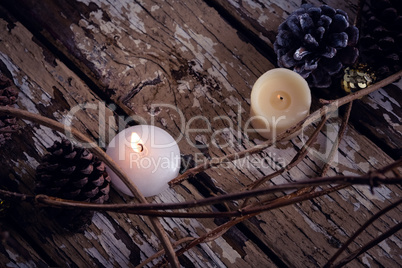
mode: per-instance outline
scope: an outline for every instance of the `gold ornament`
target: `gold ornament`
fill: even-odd
[[[374,83],[376,79],[375,73],[371,70],[372,69],[365,64],[360,63],[350,67],[344,68],[344,75],[341,84],[343,90],[348,93],[353,93],[359,90],[366,88],[370,85]]]

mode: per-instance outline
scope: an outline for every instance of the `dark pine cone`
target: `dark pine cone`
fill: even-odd
[[[16,102],[18,95],[18,89],[14,86],[12,81],[0,72],[0,106],[13,106]],[[6,140],[11,139],[11,134],[19,129],[16,118],[8,116],[0,116],[0,147],[5,144]]]
[[[379,78],[383,78],[400,70],[402,65],[402,0],[372,0],[365,6],[362,27],[362,36],[360,42],[361,59],[375,69]]]
[[[295,11],[279,26],[276,40],[274,44],[274,48],[278,58],[278,64],[280,67],[291,68],[305,78],[311,87],[324,88],[330,86],[332,81],[331,77],[338,76],[344,66],[353,64],[356,60],[359,53],[356,47],[359,35],[358,28],[349,24],[346,12],[338,9],[336,10],[326,5],[319,7],[315,7],[310,4],[303,4],[301,8]]]
[[[69,140],[64,139],[60,142],[56,141],[52,147],[48,148],[49,154],[44,156],[41,163],[36,170],[36,193],[77,201],[82,201],[101,204],[109,199],[110,182],[110,178],[105,170],[105,165],[92,154],[88,150],[73,146]],[[93,212],[76,209],[65,209],[47,208],[48,212],[63,226],[71,230],[76,230],[80,231],[92,220]]]

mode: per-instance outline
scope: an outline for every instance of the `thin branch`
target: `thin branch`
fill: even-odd
[[[349,103],[348,104],[345,113],[342,119],[342,122],[340,128],[338,132],[338,135],[332,147],[326,162],[321,171],[320,176],[325,176],[331,166],[332,163],[336,153],[338,151],[340,142],[341,142],[346,131],[347,125],[349,121],[351,111],[352,107],[353,101]]]
[[[256,196],[293,189],[299,189],[308,186],[330,185],[334,184],[345,185],[357,184],[373,186],[375,187],[384,184],[402,184],[402,177],[390,178],[378,177],[370,175],[366,175],[364,176],[345,176],[323,177],[312,179],[303,180],[280,185],[275,185],[243,192],[221,195],[188,202],[174,203],[168,203],[128,204],[97,204],[52,198],[44,195],[38,195],[35,200],[40,204],[51,206],[67,208],[76,208],[94,210],[99,210],[130,213],[145,215],[150,215],[153,213],[159,213],[154,210],[167,210],[192,208],[210,205],[227,201],[231,201],[246,198],[244,197]],[[217,215],[232,215],[230,214],[221,214],[225,212],[208,212],[212,218]],[[170,215],[168,214],[156,214],[159,216]],[[247,207],[239,211],[248,211]],[[188,219],[194,214],[189,213]],[[398,160],[400,164],[402,164],[402,160]],[[184,213],[176,215],[184,215]],[[196,214],[200,215],[204,214]]]
[[[345,265],[354,259],[361,254],[365,252],[371,248],[377,245],[382,241],[402,229],[402,222],[400,222],[386,232],[382,234],[360,248],[356,250],[339,262],[334,265],[329,267],[335,268],[339,268]]]
[[[307,150],[315,140],[327,120],[327,117],[323,117],[321,121],[313,133],[309,138],[307,142],[304,144],[302,148],[291,161],[288,165],[266,176],[255,181],[247,186],[246,189],[254,189],[256,188],[263,183],[291,169],[304,159],[308,152]],[[250,198],[246,198],[240,207],[241,208],[243,208],[247,203],[249,199]]]
[[[218,233],[223,233],[228,230],[235,225],[243,221],[251,218],[258,215],[261,212],[255,212],[257,213],[252,213],[248,215],[244,215],[240,217],[235,218],[221,225],[200,237],[193,241],[184,248],[176,252],[176,255],[179,256],[183,254],[187,251],[199,244],[204,242],[211,237],[213,237]],[[332,187],[321,191],[307,194],[303,196],[299,196],[293,203],[297,203],[302,201],[314,198],[331,193],[340,189],[336,187]],[[277,203],[271,205],[273,209],[279,207]],[[289,200],[286,201],[289,202]],[[304,200],[303,199],[304,196]]]
[[[347,123],[348,123],[353,102],[350,102],[347,107],[345,114],[342,119],[342,123],[339,130],[337,138],[334,143],[332,147],[329,155],[325,164],[322,169],[320,173],[320,177],[324,177],[329,169],[335,155],[335,154],[339,148],[339,144],[342,139],[344,134],[346,130]],[[292,198],[314,190],[314,187],[306,187],[301,189],[300,189],[293,193],[286,196],[280,197],[275,200],[276,201],[286,198]],[[304,149],[310,147],[312,142],[318,134],[323,125],[320,124],[300,152],[301,154]],[[297,155],[287,167],[291,167],[292,162],[297,161],[296,165],[303,159],[299,157]],[[288,169],[285,170],[279,170],[277,176]],[[269,179],[273,178],[273,176],[276,173],[269,175]],[[303,158],[307,153],[307,152],[302,155]],[[264,202],[268,200],[264,200],[263,200],[260,202]],[[246,201],[242,204],[245,205]],[[347,186],[349,185],[345,185],[345,187]],[[273,200],[269,200],[271,202]],[[250,205],[251,206],[254,204]]]
[[[334,191],[339,190],[335,187],[329,191],[319,191],[298,196],[298,197],[290,199],[284,199],[283,202],[252,207],[239,210],[232,211],[218,212],[182,212],[168,211],[144,210],[134,210],[136,211],[128,210],[120,210],[118,211],[130,214],[148,216],[158,217],[181,218],[216,218],[241,217],[249,215],[257,215],[262,212],[282,207],[300,202],[324,195]]]
[[[35,197],[34,195],[30,195],[13,192],[12,192],[5,190],[0,189],[0,196],[4,198],[8,198],[13,200],[24,201],[32,201],[36,198]]]
[[[188,170],[170,181],[168,185],[172,186],[176,185],[194,175],[200,172],[221,164],[242,158],[248,155],[257,153],[273,145],[275,141],[279,142],[283,140],[304,127],[309,125],[316,121],[321,117],[335,111],[340,107],[354,100],[358,99],[394,82],[402,77],[402,70],[380,81],[354,93],[329,102],[328,104],[315,111],[303,120],[278,135],[274,140],[270,139],[247,150],[228,155],[218,158],[214,158],[210,160],[206,159],[204,163]]]
[[[257,187],[266,181],[271,179],[289,170],[298,164],[307,155],[308,151],[307,149],[310,148],[311,144],[314,142],[320,131],[323,127],[327,121],[327,117],[323,117],[321,121],[311,136],[301,149],[291,161],[288,165],[273,173],[269,175],[255,181],[247,186],[247,189],[253,189]]]
[[[94,145],[87,149],[93,153],[111,169],[115,172],[115,173],[125,184],[137,199],[142,203],[147,203],[147,201],[138,189],[134,183],[133,184],[125,173],[104,151],[85,135],[76,129],[72,127],[67,128],[65,125],[59,122],[40,115],[35,114],[27,111],[6,106],[2,106],[0,109],[0,114],[13,116],[19,118],[33,121],[34,122],[48,127],[62,133],[68,129],[72,135],[82,142],[87,143],[91,143]],[[166,233],[162,225],[156,218],[150,217],[151,224],[152,224],[168,255],[169,260],[173,267],[179,267],[179,263],[177,258],[174,254],[174,250]]]
[[[0,134],[3,133],[17,133],[18,131],[19,130],[11,129],[0,129]]]
[[[304,120],[300,122],[281,134],[274,140],[269,140],[248,150],[242,152],[216,159],[208,160],[202,165],[196,167],[187,171],[187,172],[170,182],[171,185],[178,183],[190,176],[214,166],[246,156],[246,155],[256,153],[270,146],[276,141],[280,141],[299,130],[303,127],[311,124],[322,116],[334,111],[345,104],[368,94],[380,88],[393,82],[402,76],[402,71],[399,72],[384,79],[364,89],[334,101],[314,112]],[[8,107],[0,107],[0,114],[10,115],[21,118],[31,120],[61,132],[65,130],[65,126],[59,122],[25,111]],[[116,173],[133,193],[136,198],[146,204],[146,200],[138,190],[135,185],[130,182],[124,173],[98,146],[89,149],[95,154]],[[180,266],[171,244],[161,224],[153,217],[149,217],[152,223],[158,236],[159,236],[166,251],[170,262],[175,267]],[[72,134],[82,141],[91,143],[91,140],[75,129],[70,129]],[[253,210],[242,210],[249,213]],[[254,210],[262,209],[255,207]]]
[[[330,268],[333,263],[346,249],[356,238],[359,235],[371,224],[380,217],[389,211],[395,208],[399,205],[402,204],[402,199],[400,199],[396,202],[391,204],[385,208],[381,210],[374,215],[368,220],[350,237],[342,246],[331,258],[324,266],[324,268]]]
[[[151,256],[138,265],[137,264],[136,268],[140,268],[148,264],[148,263],[161,256],[166,252],[162,249]],[[187,237],[183,238],[174,242],[172,245],[174,246],[172,247],[176,247],[182,244],[183,243],[191,241],[195,239],[194,237]]]
[[[321,98],[320,97],[319,102],[320,104],[325,105],[330,104],[336,100],[329,100]]]
[[[384,174],[389,171],[391,171],[401,166],[401,159],[398,160],[393,162],[387,165],[376,170],[369,171],[369,174],[374,174],[372,173],[379,174]]]
[[[343,116],[341,125],[336,139],[332,147],[329,155],[324,166],[322,168],[320,173],[320,177],[324,177],[330,168],[336,153],[338,151],[340,142],[343,138],[349,119],[351,111],[353,101],[349,103],[348,104],[345,115]],[[308,192],[314,191],[315,187],[307,187],[305,188],[300,189],[288,197],[291,198],[293,194],[293,196],[297,196],[305,193]],[[339,189],[345,188],[349,186],[350,185],[345,184],[343,185],[338,185]]]
[[[135,185],[131,183],[128,177],[120,167],[99,147],[90,139],[75,128],[69,127],[68,128],[63,124],[59,122],[40,115],[35,114],[28,111],[10,107],[4,106],[0,108],[0,114],[6,115],[10,115],[19,118],[29,120],[33,122],[38,123],[62,133],[67,130],[80,141],[84,143],[90,143],[94,145],[89,148],[88,149],[96,155],[116,173],[124,182],[127,186],[133,193],[136,198],[142,202],[146,202],[146,200]]]

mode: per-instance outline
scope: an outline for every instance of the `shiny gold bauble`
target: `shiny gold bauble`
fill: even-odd
[[[374,83],[376,79],[375,73],[365,64],[357,64],[353,66],[345,68],[344,73],[343,80],[342,78],[341,85],[343,90],[348,93],[353,93],[359,90],[366,88],[370,85]]]

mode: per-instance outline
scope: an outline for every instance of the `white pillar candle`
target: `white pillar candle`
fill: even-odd
[[[309,113],[311,102],[311,96],[310,89],[305,79],[295,72],[284,68],[279,68],[268,71],[258,78],[252,89],[251,96],[251,109],[250,113],[251,119],[251,123],[255,130],[262,136],[267,139],[275,139],[277,135],[291,127],[306,117]],[[289,139],[295,137],[298,133],[289,137]]]
[[[106,152],[122,169],[127,174],[130,179],[138,188],[145,197],[156,195],[168,188],[168,182],[178,175],[180,167],[180,151],[178,146],[173,137],[164,130],[158,127],[146,125],[138,125],[125,129],[116,135],[109,144]],[[119,177],[114,172],[109,169],[108,172],[111,178],[112,185],[118,190],[128,195],[133,196],[131,192]]]

